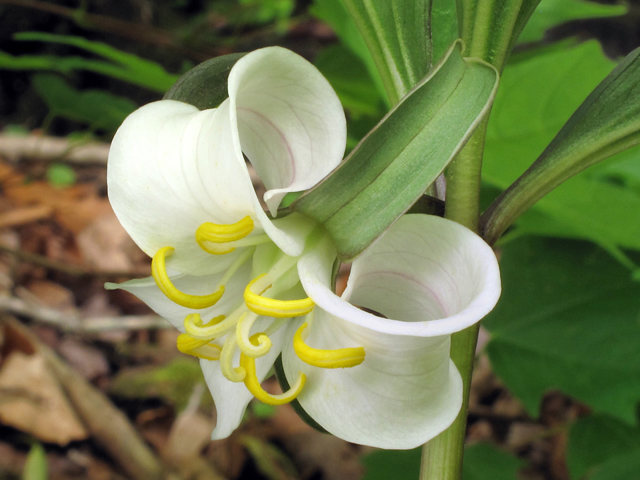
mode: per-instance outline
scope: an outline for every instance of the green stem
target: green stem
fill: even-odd
[[[444,432],[423,446],[420,480],[457,480],[461,478],[471,378],[473,370],[479,323],[467,329],[452,335],[451,356],[463,379],[463,405],[454,423]],[[485,119],[453,163],[448,167],[445,216],[477,232],[479,215],[479,200],[481,169],[487,123]]]

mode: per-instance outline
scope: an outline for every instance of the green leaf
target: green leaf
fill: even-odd
[[[572,176],[594,164],[640,143],[640,48],[633,52],[607,76],[579,107],[531,167],[496,200],[483,219],[485,226],[485,237],[491,244],[520,215],[545,195]]]
[[[52,186],[60,188],[71,186],[76,182],[77,178],[74,170],[70,166],[63,164],[52,164],[47,168],[46,175],[47,180]]]
[[[489,444],[475,444],[465,448],[462,476],[462,480],[515,480],[517,471],[522,467],[523,462]],[[421,448],[411,450],[401,451],[378,450],[362,458],[362,462],[365,467],[365,475],[362,480],[414,480],[419,477],[421,457]]]
[[[421,448],[417,448],[410,450],[377,450],[363,457],[362,462],[365,468],[365,474],[362,480],[414,480],[419,477],[421,458]]]
[[[383,102],[375,85],[361,60],[342,45],[334,45],[323,50],[314,60],[315,65],[330,83],[336,92],[343,106],[348,113],[350,118],[359,118],[363,116],[381,117],[384,112]]]
[[[295,467],[289,457],[275,446],[258,438],[247,435],[242,435],[239,440],[242,445],[244,445],[253,459],[259,472],[266,478],[270,480],[287,480],[298,477]]]
[[[497,84],[497,72],[482,62],[462,58],[459,48],[454,46],[443,64],[417,85],[363,140],[338,169],[317,186],[302,196],[292,205],[293,209],[308,215],[324,225],[335,241],[341,259],[352,259],[369,245],[418,199],[460,150],[490,106]]]
[[[105,91],[97,90],[91,90],[79,91],[69,85],[60,77],[54,74],[36,74],[32,79],[34,88],[47,104],[53,116],[60,116],[89,125],[93,129],[104,129],[114,133],[127,116],[136,109],[136,105],[127,99],[113,95]]]
[[[536,415],[544,392],[559,389],[592,407],[595,411],[607,413],[629,423],[635,422],[636,407],[640,398],[640,382],[628,381],[640,377],[640,285],[632,281],[624,268],[610,259],[604,251],[591,244],[581,242],[528,238],[509,243],[502,252],[501,261],[503,292],[498,307],[482,322],[492,335],[487,350],[495,372],[502,378],[513,393],[520,398],[530,414]]]
[[[431,17],[432,55],[432,63],[435,64],[441,59],[448,50],[451,44],[459,38],[457,10],[455,2],[450,0],[431,0]]]
[[[458,7],[458,16],[461,22],[460,29],[462,37],[467,46],[466,55],[482,59],[492,64],[501,72],[518,37],[537,6],[540,0],[523,0],[515,1],[493,0],[456,0]]]
[[[640,449],[627,454],[614,457],[604,464],[600,466],[596,473],[588,480],[627,480],[636,478],[640,469]]]
[[[389,100],[387,96],[384,84],[371,54],[367,46],[354,21],[350,15],[342,0],[314,0],[314,3],[310,10],[313,15],[319,19],[329,24],[339,38],[341,42],[348,50],[362,61],[377,89],[380,96],[388,107],[389,105]]]
[[[68,73],[75,70],[86,70],[102,74],[163,93],[177,80],[178,76],[166,72],[163,67],[156,63],[122,51],[100,42],[90,41],[80,37],[59,35],[37,32],[25,32],[14,35],[15,40],[28,41],[39,41],[64,44],[76,47],[104,58],[111,62],[74,57],[36,56],[27,55],[15,57],[0,51],[0,68],[20,70],[32,69],[39,70],[52,70],[61,73]]]
[[[187,72],[167,91],[164,98],[188,103],[195,106],[201,110],[218,107],[228,96],[227,80],[230,71],[237,61],[246,54],[240,53],[221,56],[205,61]]]
[[[580,420],[573,425],[570,432],[567,451],[567,465],[573,480],[580,480],[595,470],[599,466],[622,455],[626,455],[635,452],[640,459],[640,429],[631,427],[613,418],[603,415],[594,415]]]
[[[24,480],[46,480],[48,477],[48,463],[45,450],[40,443],[34,443],[28,454],[24,468],[22,478]]]
[[[483,181],[504,190],[528,168],[578,107],[615,65],[603,55],[600,46],[595,42],[588,42],[574,48],[553,50],[518,62],[505,69],[492,111],[488,128],[483,166]],[[541,214],[551,217],[558,228],[567,225],[561,236],[590,239],[607,248],[618,246],[640,249],[638,197],[632,192],[589,176],[588,170],[569,180],[538,202],[533,208]],[[529,222],[528,231],[534,232],[536,227],[534,222]],[[518,228],[525,223],[526,215],[517,224]]]
[[[392,105],[396,104],[405,94],[425,76],[431,63],[431,48],[428,43],[430,24],[429,12],[431,0],[343,0],[346,6],[366,43],[379,72]]]
[[[576,20],[623,15],[627,12],[627,5],[606,5],[589,1],[579,0],[542,0],[532,15],[518,39],[518,43],[525,43],[536,42],[542,40],[546,31],[563,23]]]
[[[524,463],[510,454],[504,452],[489,444],[483,443],[479,443],[465,448],[462,475],[462,480],[513,480],[517,478],[517,473]]]

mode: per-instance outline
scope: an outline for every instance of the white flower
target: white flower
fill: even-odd
[[[332,242],[314,222],[296,213],[274,220],[283,195],[313,187],[341,161],[346,139],[345,117],[334,91],[314,67],[288,50],[272,47],[250,53],[236,63],[229,75],[229,98],[216,109],[201,111],[180,102],[162,101],[143,107],[126,119],[113,141],[108,166],[109,194],[115,213],[137,244],[152,257],[152,277],[109,286],[134,293],[183,332],[178,339],[179,350],[199,357],[219,415],[213,438],[225,438],[237,428],[248,403],[254,396],[267,403],[282,404],[297,398],[305,410],[327,431],[353,442],[387,448],[412,448],[434,437],[455,419],[462,401],[462,381],[449,356],[450,335],[480,320],[496,303],[500,290],[497,262],[491,249],[474,233],[448,220],[420,215],[403,216],[389,231],[354,262],[348,288],[341,299],[330,288],[336,256]],[[281,352],[289,390],[279,396],[266,393],[260,384]],[[272,217],[263,211],[252,186],[244,156],[252,163],[268,189],[264,197]]]

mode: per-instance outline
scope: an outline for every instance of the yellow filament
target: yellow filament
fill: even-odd
[[[246,373],[245,369],[241,366],[233,368],[233,357],[235,352],[236,344],[235,335],[229,334],[226,339],[221,352],[220,360],[221,372],[225,378],[233,382],[241,382],[245,379]]]
[[[240,366],[245,369],[246,373],[244,380],[246,387],[256,398],[264,403],[271,405],[282,405],[290,402],[296,398],[300,393],[306,381],[306,375],[300,372],[296,381],[287,392],[277,395],[272,395],[266,392],[261,386],[256,373],[255,358],[245,355],[241,352],[240,359]],[[258,333],[251,337],[252,343],[257,343],[257,337],[262,334]]]
[[[210,344],[208,340],[201,340],[195,339],[186,334],[180,334],[177,340],[177,347],[180,352],[198,357],[203,359],[215,361],[220,359],[221,347],[215,344]]]
[[[174,247],[166,247],[159,249],[154,256],[152,262],[152,275],[158,287],[170,300],[179,305],[191,309],[202,309],[210,307],[217,303],[224,293],[225,289],[223,285],[215,292],[208,295],[200,296],[187,294],[182,292],[175,287],[169,278],[166,268],[166,257],[170,256],[174,251]]]
[[[233,224],[216,224],[208,222],[201,224],[196,231],[195,237],[197,242],[201,248],[209,253],[219,255],[229,253],[235,250],[235,247],[224,246],[218,245],[236,241],[245,237],[253,231],[254,227],[254,223],[250,216],[247,216]]]
[[[303,333],[308,326],[305,322],[296,332],[293,339],[293,346],[294,350],[300,359],[306,363],[313,366],[330,369],[333,368],[347,368],[354,367],[362,363],[365,358],[365,351],[363,347],[349,348],[330,350],[316,349],[309,346],[304,342]]]
[[[252,290],[253,285],[262,278],[265,274],[257,277],[249,283],[245,289],[244,296],[245,302],[248,308],[255,313],[266,316],[281,318],[287,318],[305,315],[311,312],[316,304],[309,298],[297,300],[278,300],[264,297],[261,295],[269,286],[259,294],[254,293]]]
[[[183,323],[186,333],[191,337],[202,340],[211,340],[219,337],[229,332],[236,324],[240,316],[234,313],[227,318],[223,316],[218,317],[204,325],[199,314],[190,314],[186,316]],[[213,323],[217,318],[220,321]]]
[[[245,355],[256,358],[266,355],[269,351],[272,345],[271,339],[264,333],[258,334],[257,341],[257,345],[253,344],[250,339],[250,331],[258,315],[254,314],[249,314],[248,312],[243,314],[238,323],[236,329],[236,337],[237,343],[240,349]]]

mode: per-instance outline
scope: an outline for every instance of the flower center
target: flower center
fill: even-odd
[[[271,395],[262,389],[256,370],[256,359],[268,354],[272,346],[271,336],[295,317],[307,315],[307,321],[296,332],[293,339],[293,348],[300,359],[306,363],[321,368],[347,368],[357,366],[364,361],[365,353],[363,347],[332,350],[315,349],[305,343],[312,320],[315,303],[309,298],[294,300],[283,300],[276,298],[300,283],[295,270],[297,259],[281,253],[279,257],[267,272],[251,280],[245,288],[242,303],[226,315],[217,316],[205,324],[199,313],[192,313],[186,316],[184,323],[185,332],[178,337],[177,346],[180,351],[210,361],[219,360],[222,374],[230,381],[244,383],[249,391],[262,402],[274,405],[280,405],[291,401],[299,395],[306,381],[306,376],[300,372],[297,380],[288,391],[278,395]],[[270,241],[266,234],[249,236],[254,230],[253,220],[248,215],[238,222],[224,225],[205,223],[196,229],[195,239],[202,249],[214,255],[228,254],[239,247],[246,247],[223,275],[214,293],[200,296],[184,293],[174,286],[166,270],[166,258],[174,252],[174,248],[168,246],[157,251],[152,260],[152,274],[160,290],[173,302],[189,309],[200,310],[214,306],[225,293],[225,285],[240,268],[254,256],[256,245]],[[263,332],[251,333],[253,326],[260,316],[274,319]],[[236,350],[240,350],[239,365],[233,366]]]

